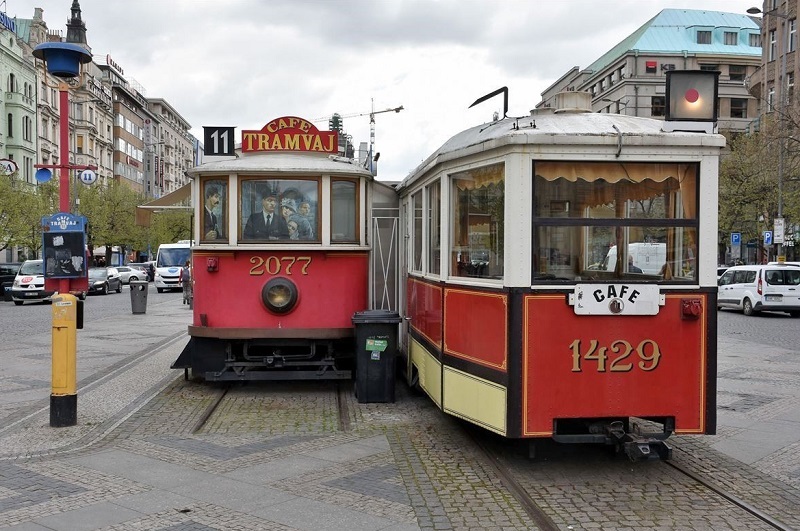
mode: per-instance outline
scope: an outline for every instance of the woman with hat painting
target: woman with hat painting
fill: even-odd
[[[293,222],[293,225],[297,227],[296,232],[290,234],[290,239],[307,240],[312,239],[312,232],[310,224],[306,218],[297,213],[297,207],[294,199],[284,198],[281,202],[281,211],[283,216],[286,221],[288,226],[289,222]]]

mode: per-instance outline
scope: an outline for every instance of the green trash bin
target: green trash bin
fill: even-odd
[[[398,343],[398,325],[402,320],[398,313],[387,310],[368,310],[354,313],[352,320],[355,327],[356,349],[356,376],[355,389],[358,403],[395,402],[395,372]]]
[[[135,314],[146,314],[148,288],[149,286],[147,281],[130,281],[130,289],[132,313]]]

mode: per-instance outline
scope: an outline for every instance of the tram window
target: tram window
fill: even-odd
[[[539,162],[534,165],[535,176],[534,181],[533,282],[616,279],[624,278],[696,282],[697,228],[697,165],[673,163]]]
[[[228,198],[227,192],[228,188],[227,180],[219,179],[209,179],[203,181],[202,186],[203,190],[204,206],[202,240],[206,242],[217,242],[221,240],[227,240]]]
[[[241,198],[240,213],[241,241],[319,241],[319,234],[317,222],[317,214],[319,191],[319,179],[243,179],[241,183]]]
[[[422,272],[422,252],[423,216],[422,193],[421,191],[412,195],[413,225],[412,252],[412,271]]]
[[[331,242],[358,242],[357,226],[358,216],[358,191],[356,182],[348,180],[333,180],[331,183],[332,206],[331,211]]]
[[[451,250],[451,276],[503,279],[504,253],[504,167],[502,163],[452,174],[453,211],[451,217],[453,228],[453,240]]]
[[[441,183],[438,181],[433,183],[427,188],[428,200],[428,272],[437,275],[441,274],[441,257],[440,253],[441,239],[440,231],[441,219]]]

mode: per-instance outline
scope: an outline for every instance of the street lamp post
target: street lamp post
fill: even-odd
[[[785,157],[784,123],[787,102],[787,56],[790,45],[790,35],[787,26],[788,12],[778,12],[778,7],[765,12],[756,7],[747,8],[747,13],[752,14],[772,15],[782,19],[782,28],[785,45],[780,51],[781,55],[780,77],[778,87],[777,109],[781,135],[779,141],[777,185],[777,215],[775,221],[779,220],[781,227],[783,227],[783,188]],[[778,261],[783,258],[783,233],[780,240],[777,244]]]

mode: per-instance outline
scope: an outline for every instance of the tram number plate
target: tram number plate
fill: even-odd
[[[766,295],[764,299],[768,302],[779,302],[783,299],[781,295]]]
[[[249,261],[253,265],[250,269],[250,276],[260,276],[266,274],[271,275],[284,274],[289,276],[296,274],[307,275],[309,267],[312,261],[312,257],[308,256],[300,256],[294,257],[290,256],[278,257],[273,255],[266,258],[259,256],[252,256]]]
[[[572,356],[572,372],[582,372],[589,363],[596,364],[596,372],[630,372],[636,368],[646,372],[655,370],[658,366],[662,356],[661,350],[657,342],[649,339],[643,340],[635,347],[626,340],[615,340],[608,346],[600,346],[598,340],[590,340],[588,345],[582,343],[580,339],[576,339],[569,346]]]

